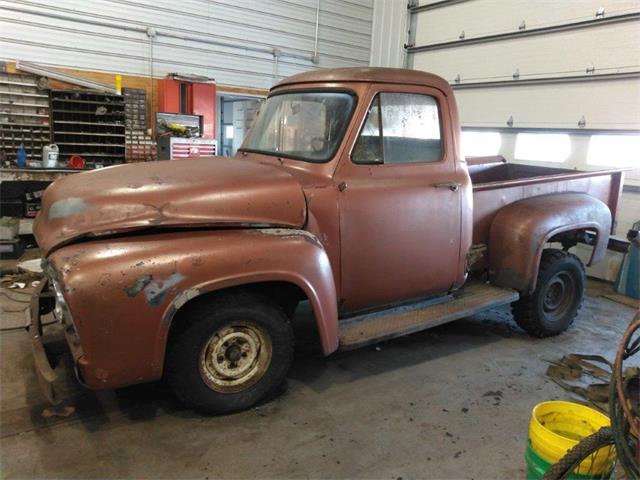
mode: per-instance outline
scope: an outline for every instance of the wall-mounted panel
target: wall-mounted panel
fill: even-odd
[[[544,76],[560,76],[585,74],[588,67],[593,66],[596,73],[607,73],[623,71],[640,70],[640,20],[625,23],[597,26],[591,28],[553,33],[530,37],[516,37],[509,40],[487,43],[466,45],[438,50],[421,52],[413,54],[413,68],[437,73],[452,82],[458,74],[462,82],[485,80],[511,79],[517,69],[521,79]]]
[[[168,73],[197,74],[213,77],[221,84],[257,88],[268,88],[285,76],[314,68],[365,66],[369,64],[373,7],[372,0],[320,0],[318,36],[318,64],[311,62],[315,43],[317,0],[187,0],[177,3],[171,0],[59,0],[55,2],[40,0],[0,0],[0,59],[34,61],[52,66],[140,75],[150,75],[148,27],[156,33],[153,43],[153,75],[160,78]]]
[[[500,33],[517,31],[524,20],[527,29],[594,19],[599,8],[605,8],[605,17],[640,11],[637,0],[566,0],[562,1],[552,0],[471,0],[418,13],[419,27],[416,32],[416,46],[458,40],[461,32],[465,31],[465,39]]]
[[[370,66],[402,68],[405,64],[405,54],[404,45],[408,38],[408,13],[406,7],[406,0],[377,0],[374,6]]]
[[[640,129],[640,82],[637,78],[628,80],[598,81],[575,83],[456,90],[455,94],[459,107],[462,124],[466,126],[507,127],[508,118],[513,117],[513,126],[519,128],[575,129],[583,115],[586,121],[585,127],[589,129]],[[630,99],[635,99],[635,103],[630,103]]]

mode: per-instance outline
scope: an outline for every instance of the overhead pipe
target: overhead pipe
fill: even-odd
[[[157,35],[157,33],[154,28],[148,27],[146,31],[146,34],[149,40],[149,69],[150,91],[150,103],[151,109],[153,109],[154,101],[154,40]]]
[[[314,51],[313,55],[311,59],[312,63],[317,64],[319,63],[319,54],[318,50],[319,42],[319,33],[320,11],[320,0],[316,0],[316,15],[315,32],[314,47]]]
[[[152,27],[139,27],[128,25],[116,24],[109,22],[86,18],[79,18],[51,12],[36,11],[15,6],[4,6],[1,8],[11,11],[41,16],[54,19],[122,30],[140,33],[147,36],[149,29],[154,30],[157,37],[161,36],[180,40],[219,46],[273,55],[273,47],[264,47],[248,44],[241,44],[212,39],[204,38],[191,35],[183,35],[161,30],[157,30]],[[316,19],[317,17],[315,48],[312,56],[283,51],[279,52],[281,57],[295,58],[301,60],[309,61],[313,63],[317,63],[317,52],[319,23],[319,6],[320,0],[317,0]]]
[[[93,90],[102,91],[107,93],[116,94],[116,90],[114,86],[74,75],[72,75],[57,69],[43,66],[38,64],[17,60],[16,63],[16,69],[44,77],[61,81],[67,83],[82,86]]]

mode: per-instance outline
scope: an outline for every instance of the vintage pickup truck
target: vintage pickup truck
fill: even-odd
[[[444,79],[424,72],[393,69],[361,68],[319,70],[290,77],[274,87],[237,156],[132,164],[79,174],[55,181],[46,191],[34,228],[48,279],[32,303],[33,350],[40,381],[49,399],[56,402],[56,373],[47,362],[40,316],[52,309],[63,326],[80,381],[91,389],[109,389],[165,378],[180,399],[197,410],[220,413],[246,408],[267,397],[282,384],[292,361],[294,342],[292,323],[298,302],[308,300],[314,313],[322,351],[325,355],[425,329],[504,304],[511,304],[516,323],[537,338],[558,334],[570,326],[583,301],[585,271],[580,259],[567,251],[580,242],[593,246],[591,264],[604,258],[622,185],[621,170],[586,172],[507,164],[499,158],[467,159],[461,154],[458,116],[453,91]]]

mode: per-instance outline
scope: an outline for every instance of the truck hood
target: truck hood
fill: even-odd
[[[306,203],[301,185],[292,175],[278,167],[235,158],[209,157],[199,159],[177,160],[122,165],[67,176],[56,181],[46,189],[42,201],[42,206],[34,225],[34,233],[40,247],[47,252],[58,246],[86,236],[102,236],[136,230],[164,227],[236,226],[241,227],[262,226],[303,227],[306,217]]]

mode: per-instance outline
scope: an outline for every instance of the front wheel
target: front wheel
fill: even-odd
[[[214,302],[197,304],[188,311],[170,340],[167,357],[167,381],[178,397],[187,405],[209,413],[227,413],[248,408],[272,394],[284,381],[292,361],[293,351],[293,332],[289,319],[280,307],[257,295],[239,293],[218,297]]]
[[[535,290],[532,295],[522,297],[512,305],[512,310],[516,323],[530,335],[541,338],[556,335],[565,331],[572,323],[583,303],[585,284],[585,274],[584,267],[579,258],[572,254],[558,249],[547,249],[543,251]]]

